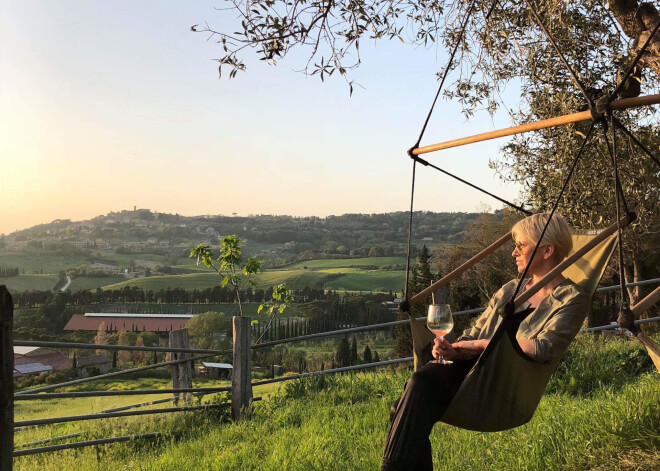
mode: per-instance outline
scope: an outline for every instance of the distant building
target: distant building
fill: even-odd
[[[117,266],[113,265],[98,263],[94,263],[89,266],[91,270],[97,273],[110,274],[121,274],[122,272],[121,268]]]
[[[95,245],[93,241],[86,238],[82,238],[84,239],[73,241],[72,244],[73,246],[79,248],[94,248]]]
[[[123,242],[123,248],[136,251],[137,252],[142,251],[142,249],[146,247],[148,245],[146,241],[125,241],[127,242]]]
[[[230,364],[222,363],[202,362],[202,367],[198,369],[199,373],[208,376],[212,378],[221,379],[226,379],[230,378],[234,367]]]
[[[384,301],[382,304],[389,310],[394,312],[398,312],[399,305],[401,304],[402,300],[403,299],[397,298],[393,300],[395,301]]]
[[[54,350],[40,347],[13,347],[14,353],[14,371],[13,376],[16,377],[33,374],[39,374],[44,372],[68,370],[72,368],[72,360],[60,353]]]
[[[87,377],[93,373],[104,374],[110,370],[111,366],[111,360],[104,355],[94,355],[90,356],[79,358],[76,363],[77,372],[79,377]]]
[[[110,249],[111,247],[110,243],[101,238],[97,238],[95,241],[95,244],[97,248],[102,249]]]

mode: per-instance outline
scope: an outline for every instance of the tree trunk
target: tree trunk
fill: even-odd
[[[649,2],[640,4],[635,0],[611,0],[609,4],[613,15],[625,34],[634,41],[630,53],[628,63],[632,60],[648,38],[656,24],[660,19],[660,14],[653,4]],[[660,31],[658,31],[655,38],[651,41],[646,53],[642,57],[638,65],[642,68],[647,68],[660,75]]]

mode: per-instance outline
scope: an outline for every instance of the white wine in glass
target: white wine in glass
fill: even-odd
[[[427,326],[431,332],[432,332],[438,337],[443,337],[452,331],[453,325],[453,320],[451,310],[449,304],[431,304],[428,309]],[[441,358],[435,362],[439,363],[448,364],[452,362]]]

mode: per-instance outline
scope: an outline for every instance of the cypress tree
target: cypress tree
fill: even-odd
[[[351,351],[348,341],[346,337],[342,337],[338,345],[335,357],[335,362],[341,367],[345,367],[350,366],[351,360]]]
[[[357,344],[355,336],[353,336],[352,339],[350,355],[350,365],[354,365],[357,363],[358,357],[357,348]]]
[[[367,345],[366,344],[363,354],[363,358],[365,363],[372,363],[373,359],[372,357],[372,353],[370,347]]]

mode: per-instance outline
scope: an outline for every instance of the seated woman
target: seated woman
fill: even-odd
[[[509,301],[519,280],[513,280],[506,284],[492,297],[486,310],[477,320],[472,328],[467,330],[452,344],[442,338],[435,338],[433,357],[454,361],[448,364],[431,362],[419,369],[407,382],[402,397],[393,405],[391,413],[391,426],[388,434],[381,471],[408,470],[433,470],[433,464],[429,437],[434,424],[440,420],[463,380],[488,344],[501,320],[497,311]],[[519,324],[516,337],[523,352],[536,361],[545,362],[561,356],[582,325],[590,306],[590,297],[582,292],[575,284],[560,274],[543,287],[525,303],[516,309],[515,318]],[[515,246],[512,253],[519,273],[523,273],[538,242],[539,248],[527,271],[529,278],[522,286],[519,294],[537,283],[568,255],[572,247],[570,228],[561,216],[554,214],[541,243],[540,237],[549,215],[544,213],[532,215],[516,223],[511,231]]]

